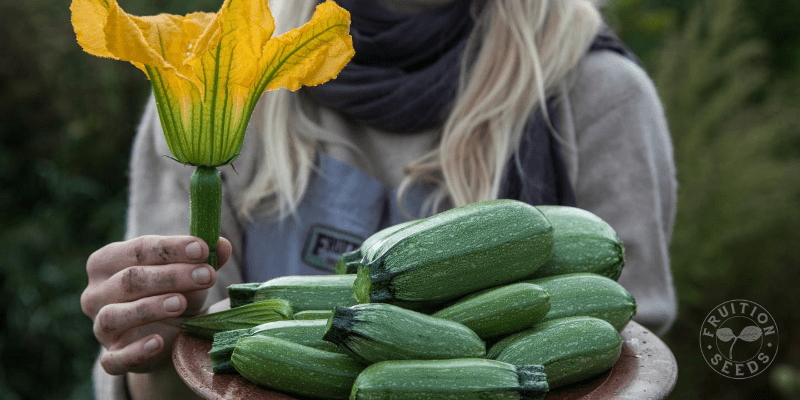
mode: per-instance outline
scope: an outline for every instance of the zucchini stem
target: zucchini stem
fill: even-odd
[[[198,166],[191,177],[190,184],[190,234],[204,240],[209,248],[209,255],[206,262],[216,270],[217,266],[216,250],[220,231],[221,203],[222,190],[221,179],[216,167]]]

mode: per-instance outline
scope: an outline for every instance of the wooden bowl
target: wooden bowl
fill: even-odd
[[[549,400],[563,399],[663,399],[672,391],[677,379],[677,363],[671,351],[657,336],[632,320],[620,334],[623,339],[621,357],[612,369],[593,378],[553,390],[545,397]],[[205,399],[218,400],[259,399],[266,400],[295,400],[299,398],[258,386],[235,374],[214,374],[208,353],[212,345],[211,341],[181,332],[175,343],[173,350],[173,360],[176,370],[187,385]]]

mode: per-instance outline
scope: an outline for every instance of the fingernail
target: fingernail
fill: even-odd
[[[191,274],[193,279],[195,283],[202,285],[207,284],[211,282],[211,273],[208,267],[202,266],[204,267],[199,267],[194,269]]]
[[[202,255],[202,250],[201,246],[197,241],[193,241],[193,242],[187,245],[185,249],[185,252],[186,256],[192,259],[197,259],[201,257]]]
[[[159,349],[159,344],[157,339],[153,338],[149,340],[144,344],[144,349],[149,352],[154,352]]]
[[[169,312],[175,312],[180,310],[181,306],[181,302],[178,296],[171,296],[164,301],[163,305],[165,310]]]

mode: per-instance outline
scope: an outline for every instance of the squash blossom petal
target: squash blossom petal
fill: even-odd
[[[127,61],[144,71],[152,83],[160,118],[168,145],[176,160],[185,164],[214,167],[229,164],[239,154],[247,125],[256,103],[263,92],[283,87],[293,91],[304,85],[317,85],[335,77],[353,55],[352,39],[349,35],[350,16],[348,12],[329,0],[319,5],[308,24],[272,38],[275,25],[266,0],[225,0],[218,13],[192,13],[185,16],[162,14],[154,16],[140,17],[126,14],[114,0],[71,0],[72,22],[79,43],[85,51],[93,55]]]

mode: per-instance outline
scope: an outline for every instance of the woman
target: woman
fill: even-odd
[[[336,256],[383,227],[456,206],[497,197],[515,198],[534,204],[571,204],[592,211],[610,223],[626,245],[627,263],[620,280],[639,302],[638,321],[658,333],[666,331],[676,314],[667,250],[675,211],[675,176],[670,139],[660,102],[650,79],[621,44],[604,33],[598,11],[585,0],[339,0],[351,13],[356,56],[335,81],[293,93],[282,91],[265,94],[252,119],[235,171],[223,168],[224,199],[219,261],[224,267],[217,272],[200,262],[209,252],[204,242],[185,235],[189,169],[161,156],[168,153],[153,102],[148,105],[134,148],[126,241],[109,245],[95,252],[86,263],[90,282],[81,299],[85,313],[95,320],[95,334],[104,348],[94,371],[98,398],[178,398],[191,396],[171,366],[169,355],[182,316],[197,314],[226,297],[226,286],[243,281],[262,281],[278,275],[327,273]],[[276,4],[278,31],[301,25],[311,15],[316,0],[296,0]]]

